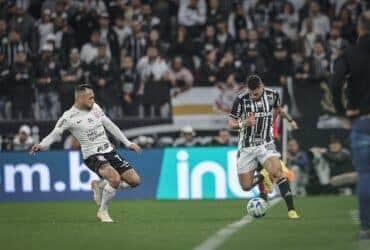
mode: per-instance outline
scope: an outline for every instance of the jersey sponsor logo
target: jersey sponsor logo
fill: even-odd
[[[77,124],[79,124],[83,121],[81,120],[79,120],[78,119]]]

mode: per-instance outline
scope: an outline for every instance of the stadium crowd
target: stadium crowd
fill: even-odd
[[[369,7],[367,1],[353,0],[291,0],[271,1],[261,0],[239,1],[217,0],[115,0],[111,1],[95,0],[48,0],[44,1],[14,0],[0,0],[0,119],[55,119],[73,103],[73,86],[81,81],[91,83],[96,90],[96,99],[112,118],[119,119],[122,115],[142,117],[170,115],[167,107],[172,97],[194,86],[217,86],[223,93],[216,103],[220,110],[228,112],[235,92],[248,74],[257,73],[270,85],[283,86],[285,95],[284,102],[291,103],[291,84],[300,99],[299,105],[318,93],[333,68],[334,62],[343,49],[356,41],[355,25],[362,11]],[[313,104],[307,112],[321,109],[319,101]]]
[[[214,105],[222,112],[229,113],[233,101],[245,78],[250,74],[259,74],[268,86],[281,86],[284,90],[283,103],[290,105],[293,115],[318,117],[324,113],[331,113],[335,111],[331,103],[327,81],[336,60],[347,46],[352,46],[356,41],[356,23],[361,13],[370,7],[369,1],[355,0],[256,0],[240,1],[218,0],[89,0],[0,0],[0,120],[25,119],[54,120],[73,103],[73,87],[82,82],[89,83],[94,87],[97,101],[111,118],[118,119],[125,117],[170,117],[171,98],[196,86],[218,87],[221,93]],[[329,183],[332,177],[351,171],[350,153],[342,147],[341,142],[333,138],[326,149],[312,149],[308,152],[301,151],[298,140],[290,139],[288,146],[288,162],[298,177],[294,192],[299,194],[312,193],[320,186],[319,192],[343,192]],[[161,138],[139,137],[134,140],[144,148],[161,147],[168,145],[189,146],[236,145],[236,139],[226,130],[221,130],[216,137],[197,137],[192,127],[183,127],[178,138],[165,137]],[[33,143],[38,141],[38,128],[24,125],[13,139],[1,142],[2,150],[25,150]],[[77,149],[80,144],[70,135],[63,144],[65,149]]]

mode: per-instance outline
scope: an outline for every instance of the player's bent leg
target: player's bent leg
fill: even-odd
[[[254,170],[247,172],[243,173],[239,173],[238,176],[241,187],[244,191],[250,191],[255,185],[254,180],[254,176],[255,170]]]
[[[140,177],[137,172],[133,169],[132,168],[122,173],[120,177],[121,177],[121,182],[120,186],[122,186],[122,188],[125,188],[125,183],[129,185],[131,187],[138,187],[136,186],[140,185]]]
[[[269,174],[277,184],[279,188],[281,195],[285,201],[286,204],[288,209],[288,218],[292,219],[296,219],[299,218],[299,217],[294,208],[293,195],[287,178],[284,176],[280,160],[278,157],[274,156],[269,156],[263,163],[264,168],[266,169]]]
[[[118,172],[108,163],[103,165],[99,168],[99,174],[109,182],[104,186],[104,188],[102,194],[101,202],[99,210],[97,214],[97,217],[100,221],[105,222],[113,222],[113,221],[109,215],[108,210],[108,204],[112,199],[115,196],[117,188],[119,187],[120,181],[120,176]]]

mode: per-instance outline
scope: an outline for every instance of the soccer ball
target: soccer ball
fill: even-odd
[[[255,218],[259,218],[264,216],[265,215],[268,208],[266,201],[261,198],[254,198],[250,200],[249,200],[247,204],[247,213],[251,216]]]

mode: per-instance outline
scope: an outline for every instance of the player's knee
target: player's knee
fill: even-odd
[[[141,181],[139,176],[135,176],[132,180],[130,184],[131,186],[132,187],[136,187],[140,185]]]
[[[120,178],[119,176],[117,177],[113,177],[109,179],[109,181],[110,185],[114,188],[118,188],[120,184]]]
[[[249,191],[253,188],[252,184],[248,183],[241,183],[241,188],[242,186],[243,191]]]

